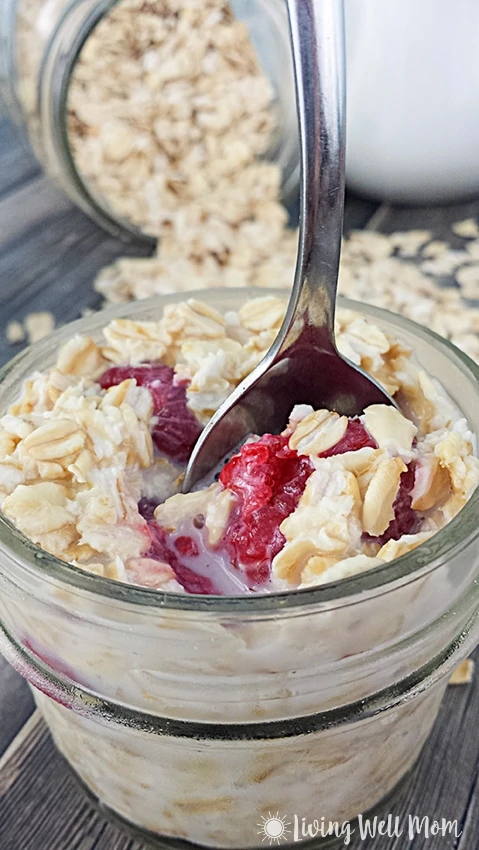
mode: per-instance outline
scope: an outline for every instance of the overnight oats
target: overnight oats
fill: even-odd
[[[412,767],[433,724],[450,674],[477,642],[479,552],[477,548],[479,462],[475,455],[479,408],[478,368],[449,344],[409,322],[376,309],[350,303],[337,310],[337,342],[343,354],[372,374],[394,397],[399,409],[375,404],[353,419],[305,404],[294,406],[281,434],[251,435],[209,479],[188,495],[180,492],[183,470],[200,430],[231,391],[257,364],[277,334],[286,304],[280,297],[241,290],[209,293],[202,299],[161,298],[84,319],[34,346],[4,370],[0,403],[0,615],[3,652],[28,679],[58,747],[94,795],[113,812],[150,833],[216,847],[255,847],[262,842],[261,825],[270,812],[344,823],[375,806]]]

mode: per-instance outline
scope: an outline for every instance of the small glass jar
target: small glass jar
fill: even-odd
[[[68,102],[70,83],[78,58],[97,25],[120,0],[4,0],[6,5],[0,20],[0,91],[13,119],[22,126],[38,159],[49,173],[79,207],[106,229],[125,240],[138,239],[153,243],[156,239],[125,218],[121,218],[110,208],[106,199],[95,194],[76,166],[68,136]],[[286,4],[280,0],[230,0],[236,17],[247,25],[250,37],[262,67],[273,88],[273,102],[277,123],[264,158],[280,166],[282,177],[282,198],[286,201],[292,197],[298,185],[299,165],[299,151],[293,73]]]
[[[286,841],[292,844],[301,825],[324,819],[344,826],[385,799],[414,764],[434,722],[451,672],[476,644],[479,636],[479,494],[477,490],[460,513],[433,538],[391,563],[334,584],[268,596],[216,597],[170,594],[109,581],[63,563],[29,542],[4,518],[0,517],[0,649],[33,686],[37,703],[61,752],[101,804],[141,829],[162,837],[160,847],[177,837],[211,848],[263,847],[265,821],[276,811],[284,820]],[[426,329],[377,308],[344,301],[344,305],[372,318],[385,332],[413,348],[419,363],[441,382],[476,434],[479,430],[479,368],[454,347]],[[19,355],[0,373],[0,412],[12,404],[25,377],[54,363],[59,345],[79,332],[100,340],[102,327],[114,317],[159,318],[165,305],[185,299],[184,293],[113,309],[69,325]],[[255,290],[212,290],[201,297],[220,310],[237,309]]]

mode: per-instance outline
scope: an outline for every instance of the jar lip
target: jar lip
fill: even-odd
[[[389,586],[410,581],[441,566],[455,553],[472,543],[479,535],[479,486],[458,514],[428,540],[413,550],[390,562],[354,576],[319,586],[254,596],[219,596],[166,592],[116,581],[92,574],[61,560],[41,549],[24,535],[0,512],[0,545],[23,562],[21,566],[31,570],[48,581],[58,581],[72,590],[85,591],[103,599],[153,608],[220,613],[273,613],[292,608],[352,603],[354,598],[369,592],[380,594],[388,592]],[[66,325],[17,355],[0,370],[0,387],[24,360],[35,355],[38,362],[75,333],[84,333],[103,326],[113,319],[144,313],[151,317],[162,312],[165,305],[184,301],[191,297],[234,309],[240,301],[265,296],[265,290],[251,287],[182,292],[113,307]],[[387,322],[445,350],[454,360],[468,381],[479,390],[479,366],[455,346],[431,330],[387,310],[340,297],[339,306]],[[283,289],[267,289],[267,294],[285,299],[287,292]]]

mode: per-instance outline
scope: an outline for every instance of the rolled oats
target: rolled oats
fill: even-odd
[[[461,287],[461,290],[465,298],[478,299],[479,297],[479,263],[478,263],[465,266],[456,271],[455,276],[457,281]]]
[[[60,351],[57,362],[57,369],[63,374],[68,375],[89,376],[94,379],[104,370],[107,364],[105,359],[100,350],[91,338],[75,335],[73,338],[63,345]]]
[[[469,239],[474,239],[479,238],[479,227],[475,219],[471,218],[456,223],[451,227],[454,233],[461,237]]]
[[[263,298],[256,298],[246,302],[238,312],[239,319],[242,325],[248,330],[258,333],[269,329],[278,331],[284,317],[284,303],[281,299],[271,296],[267,296]]]
[[[319,410],[311,413],[301,420],[297,425],[289,441],[290,448],[304,455],[317,455],[325,452],[337,444],[345,435],[349,420],[344,416],[340,416],[335,412],[327,410]]]
[[[274,92],[257,59],[246,26],[235,18],[227,0],[206,0],[202,3],[178,5],[174,0],[120,0],[96,27],[87,40],[74,67],[68,94],[68,136],[77,171],[94,196],[114,215],[160,239],[155,257],[148,261],[122,260],[98,277],[97,288],[114,301],[132,297],[131,276],[138,298],[155,292],[208,287],[216,280],[222,285],[255,284],[266,271],[261,267],[282,249],[288,216],[280,202],[281,168],[260,158],[271,144],[276,125]],[[296,238],[288,236],[286,241],[293,245]]]
[[[362,523],[364,531],[372,536],[379,536],[386,530],[394,515],[393,505],[399,489],[400,475],[408,469],[400,457],[383,458],[378,466],[365,492],[362,513]]]
[[[69,505],[69,491],[64,485],[53,482],[37,482],[26,485],[21,484],[16,487],[13,493],[5,499],[2,508],[6,516],[13,520],[17,526],[36,542],[41,542],[42,537],[50,533],[74,525],[74,514]]]
[[[164,360],[168,347],[171,343],[171,337],[165,333],[162,322],[139,322],[122,319],[118,319],[111,322],[105,329],[104,333],[109,346],[103,350],[104,357],[115,363],[128,363],[133,365],[148,360]]]
[[[32,344],[40,340],[52,332],[55,326],[55,319],[52,313],[47,311],[43,311],[39,312],[31,313],[25,317],[24,324],[28,344]]]
[[[367,429],[380,448],[388,449],[401,456],[410,454],[413,440],[417,432],[417,427],[396,409],[382,405],[372,405],[364,410],[364,422]]]
[[[332,563],[326,564],[326,558],[323,568],[320,559],[315,558],[311,558],[305,570],[303,571],[301,587],[307,587],[319,585],[324,581],[329,582],[335,582],[345,578],[351,577],[372,569],[383,564],[385,561],[378,557],[359,554],[337,561],[332,560]]]
[[[12,345],[20,343],[24,341],[26,336],[24,326],[19,322],[15,320],[14,321],[10,321],[7,325],[5,334],[7,342]]]
[[[469,240],[463,250],[452,250],[446,241],[432,240],[429,231],[412,231],[404,233],[381,234],[368,231],[353,232],[344,242],[341,261],[339,291],[350,297],[392,310],[427,326],[454,342],[474,359],[479,360],[479,308],[469,303],[479,298],[479,285],[477,281],[477,261],[479,257],[479,238],[473,238],[472,227],[468,225]],[[254,284],[260,286],[290,286],[293,278],[297,246],[297,232],[284,229],[281,242],[269,259],[257,266],[253,276],[240,264],[232,275],[232,268],[214,263],[193,262],[185,257],[143,260],[121,260],[101,273],[97,285],[109,301],[148,297],[157,293],[213,286],[240,286]],[[361,324],[359,320],[356,340],[350,334],[347,343],[341,340],[341,330],[339,326],[339,343],[344,354],[355,362],[359,362],[358,350],[361,346]],[[387,385],[387,375],[377,376],[392,394],[397,390],[394,375],[390,376],[392,383]],[[369,341],[371,358],[380,353],[381,339]],[[444,285],[444,274],[454,274],[458,286]],[[264,319],[266,327],[269,321],[267,311]]]
[[[73,454],[77,454],[84,446],[86,438],[86,433],[76,423],[69,420],[53,419],[40,426],[30,433],[23,441],[23,448],[33,459],[41,461],[58,461]]]
[[[458,685],[469,684],[472,682],[474,674],[475,666],[473,659],[465,659],[456,669],[450,678],[449,683],[451,685]]]
[[[378,550],[377,557],[384,562],[389,562],[408,553],[427,540],[431,537],[432,532],[421,532],[414,534],[404,535],[397,540],[390,540]]]

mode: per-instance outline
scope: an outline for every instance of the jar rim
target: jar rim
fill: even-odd
[[[441,566],[453,555],[479,538],[479,486],[458,514],[428,540],[399,558],[356,575],[314,587],[247,596],[221,596],[166,592],[120,582],[93,574],[60,559],[40,548],[30,540],[0,512],[0,544],[26,567],[47,580],[60,582],[71,590],[84,591],[102,599],[153,608],[217,613],[268,614],[294,608],[353,603],[354,597],[386,593],[398,584],[408,583]],[[233,309],[240,300],[268,295],[284,298],[288,293],[283,289],[261,289],[248,287],[174,293],[109,308],[66,325],[23,351],[5,365],[0,371],[0,391],[7,377],[12,376],[25,359],[34,359],[38,361],[76,333],[84,333],[102,327],[112,320],[142,313],[149,316],[161,313],[165,305],[184,301],[192,297]],[[462,372],[466,380],[479,391],[479,366],[454,345],[433,331],[390,311],[367,304],[363,304],[340,296],[339,306],[386,322],[442,349]]]

